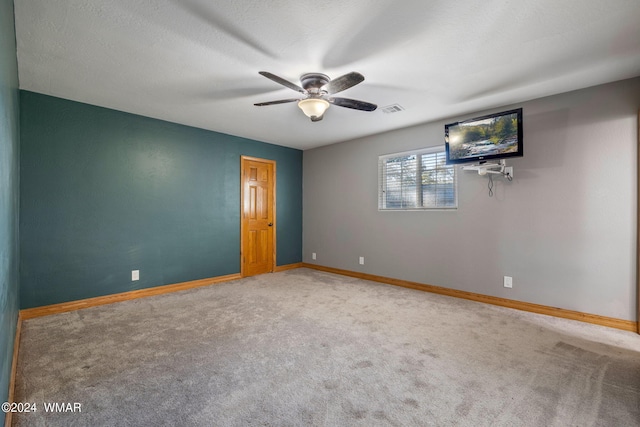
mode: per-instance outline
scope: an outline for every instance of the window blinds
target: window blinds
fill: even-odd
[[[443,146],[435,148],[392,154],[379,157],[379,195],[378,200],[379,210],[436,209],[452,209],[457,207],[457,184],[455,168],[451,165],[447,165]]]

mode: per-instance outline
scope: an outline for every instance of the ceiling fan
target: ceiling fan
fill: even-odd
[[[258,73],[273,81],[298,92],[306,96],[302,98],[292,98],[259,103],[253,104],[256,106],[264,106],[292,102],[298,102],[298,105],[306,115],[314,122],[322,120],[324,114],[331,104],[352,109],[364,111],[375,111],[378,105],[362,101],[352,99],[337,97],[330,97],[334,94],[343,91],[360,83],[364,80],[364,76],[356,72],[351,72],[335,79],[331,80],[327,75],[319,73],[309,73],[303,74],[300,78],[301,86],[300,86],[266,71],[261,71]]]

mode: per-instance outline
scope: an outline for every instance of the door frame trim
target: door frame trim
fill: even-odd
[[[272,229],[273,237],[273,247],[271,272],[275,272],[277,264],[276,262],[277,248],[276,229],[277,231],[277,194],[276,190],[277,178],[276,161],[268,159],[260,158],[249,156],[241,155],[240,160],[240,186],[241,190],[240,211],[240,273],[241,277],[245,277],[244,246],[245,227],[243,219],[244,219],[244,198],[245,194],[244,185],[244,167],[245,161],[252,161],[273,164],[273,225]]]

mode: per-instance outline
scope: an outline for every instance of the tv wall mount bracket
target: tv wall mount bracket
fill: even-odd
[[[477,171],[478,174],[482,176],[489,174],[493,174],[502,176],[506,178],[510,181],[513,179],[513,167],[507,167],[505,159],[501,159],[498,163],[490,162],[481,162],[477,164],[469,165],[462,166],[462,170],[467,171]]]

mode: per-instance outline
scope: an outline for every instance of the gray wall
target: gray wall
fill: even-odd
[[[18,313],[18,294],[19,290],[18,263],[19,158],[19,133],[18,80],[13,12],[13,2],[3,0],[0,4],[0,403],[7,400],[15,332]],[[0,412],[0,424],[4,424],[4,414]]]
[[[362,272],[628,320],[636,320],[636,281],[635,277],[637,112],[640,105],[640,77],[614,83],[498,108],[490,111],[524,107],[524,157],[508,161],[514,168],[514,182],[495,179],[495,196],[488,197],[487,178],[472,172],[459,172],[459,207],[456,211],[382,212],[377,210],[377,160],[379,155],[443,144],[444,123],[476,116],[484,111],[307,151],[303,154],[303,262]],[[503,288],[503,275],[513,276],[513,289]],[[365,266],[358,265],[358,256],[365,256]],[[311,260],[311,252],[317,252],[317,260]]]

